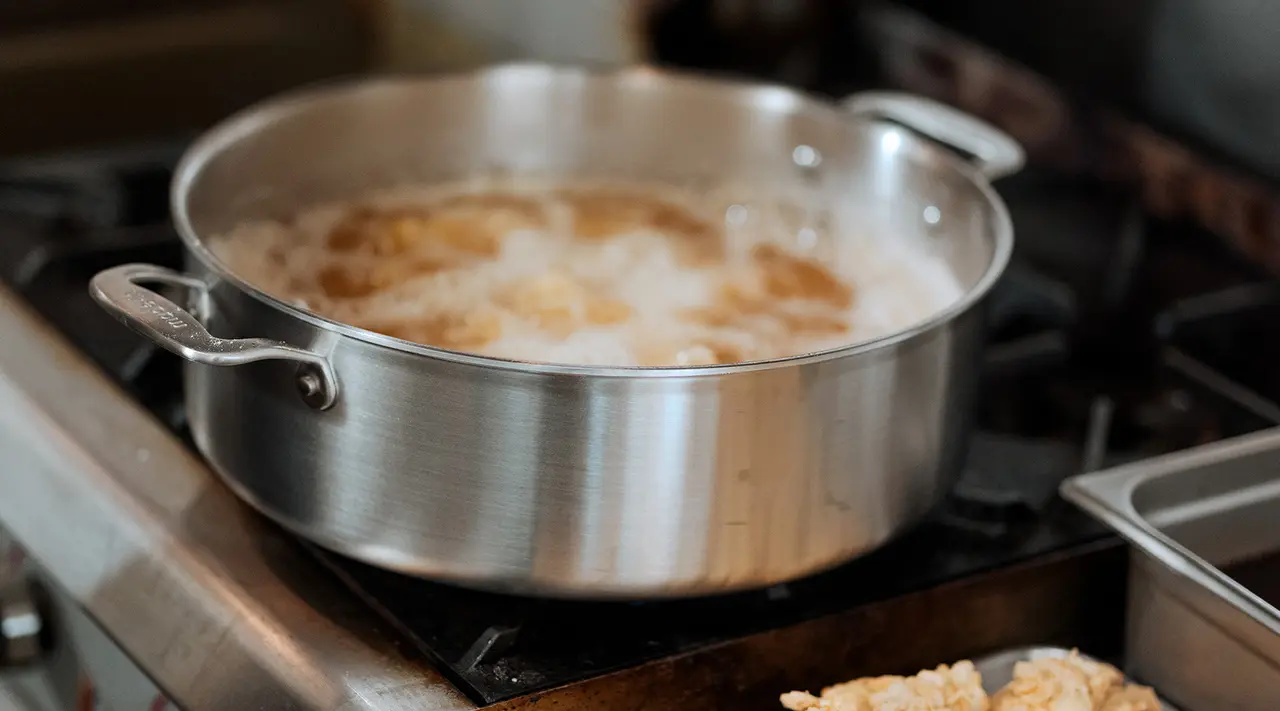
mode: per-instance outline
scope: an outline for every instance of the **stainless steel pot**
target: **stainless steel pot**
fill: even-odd
[[[832,566],[876,547],[923,515],[943,495],[962,458],[982,336],[979,302],[1002,272],[1013,244],[1009,217],[987,181],[1021,166],[1019,146],[991,128],[939,105],[901,95],[863,94],[838,107],[785,89],[728,83],[636,69],[606,75],[527,64],[441,78],[367,81],[303,92],[268,102],[218,125],[191,148],[174,178],[172,211],[189,253],[189,275],[141,264],[108,269],[92,280],[94,298],[125,323],[186,360],[187,411],[195,442],[213,467],[246,502],[305,538],[362,561],[415,575],[506,591],[565,596],[674,596],[766,585]],[[882,230],[942,252],[968,290],[961,302],[910,330],[848,348],[770,362],[686,368],[573,367],[509,362],[419,346],[331,321],[276,300],[227,272],[204,242],[244,219],[286,215],[305,205],[399,183],[457,178],[487,171],[682,181],[733,181],[821,191],[854,218],[837,229]],[[190,296],[186,310],[139,284],[175,286]],[[973,158],[965,161],[931,139],[957,146]]]

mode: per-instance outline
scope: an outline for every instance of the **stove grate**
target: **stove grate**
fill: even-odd
[[[928,522],[881,550],[832,571],[764,590],[711,598],[641,604],[556,602],[473,592],[381,571],[311,547],[315,555],[478,703],[491,703],[902,595],[1055,552],[1086,546],[1105,535],[1100,527],[1056,498],[1058,483],[1074,473],[1171,451],[1280,424],[1280,372],[1271,367],[1280,346],[1271,326],[1280,314],[1280,287],[1194,231],[1149,221],[1120,196],[1034,174],[1001,185],[1020,235],[1015,262],[991,297],[989,338],[977,424],[966,468],[948,500]],[[96,269],[136,260],[179,268],[183,252],[164,215],[169,172],[180,145],[48,160],[0,172],[0,276],[180,436],[186,437],[180,362],[132,335],[93,304],[85,288]]]

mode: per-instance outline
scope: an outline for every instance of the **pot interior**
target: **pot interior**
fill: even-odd
[[[982,283],[1008,238],[1007,218],[951,152],[907,129],[890,123],[854,120],[835,106],[783,88],[733,83],[638,69],[609,74],[534,65],[511,65],[468,74],[432,78],[371,80],[307,91],[277,99],[235,116],[205,136],[187,155],[175,181],[174,206],[180,229],[200,259],[227,277],[226,271],[200,243],[246,220],[284,218],[318,203],[350,199],[381,188],[494,176],[525,176],[574,181],[601,179],[667,183],[699,189],[729,183],[819,207],[839,259],[858,259],[856,238],[908,241],[942,256],[966,291]]]

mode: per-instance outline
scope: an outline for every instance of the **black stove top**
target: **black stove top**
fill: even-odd
[[[948,500],[929,521],[878,552],[832,571],[769,589],[714,598],[638,604],[540,601],[467,591],[383,572],[316,549],[316,557],[401,630],[417,649],[479,703],[491,703],[816,617],[1095,542],[1104,532],[1055,496],[1064,476],[1280,424],[1280,375],[1271,365],[1280,354],[1280,337],[1271,326],[1280,315],[1280,285],[1194,230],[1152,222],[1123,197],[1033,172],[998,185],[1011,208],[1019,238],[1013,264],[990,300],[991,325],[978,423],[967,468]],[[174,431],[185,438],[179,361],[138,339],[99,310],[87,296],[87,280],[97,269],[134,260],[180,267],[183,253],[167,221],[167,180],[183,142],[177,142],[0,166],[0,276]]]

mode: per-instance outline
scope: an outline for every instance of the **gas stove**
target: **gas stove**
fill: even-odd
[[[1120,653],[1126,569],[1123,548],[1098,525],[1057,497],[1058,484],[1069,476],[1280,425],[1280,340],[1272,326],[1280,313],[1280,283],[1213,234],[1152,216],[1152,188],[1135,195],[1105,187],[1090,171],[1031,170],[996,185],[1010,207],[1017,235],[1014,261],[989,300],[990,323],[976,429],[962,477],[932,517],[880,551],[825,573],[762,590],[701,599],[628,604],[533,600],[465,590],[370,568],[300,541],[240,505],[202,463],[186,431],[180,361],[131,334],[90,301],[86,282],[101,268],[131,261],[181,268],[182,250],[168,220],[166,185],[189,136],[170,140],[0,164],[0,449],[12,465],[0,468],[0,539],[7,528],[20,539],[54,600],[55,658],[116,645],[183,708],[418,709],[775,708],[779,690],[817,687],[856,675],[904,671],[1017,645],[1077,646],[1101,657]],[[869,25],[891,82],[980,104],[970,110],[991,113],[1005,93],[978,91],[996,70],[978,49],[943,53],[955,41],[891,14]],[[809,62],[813,89],[837,94],[867,81],[846,71],[872,62],[838,52]],[[80,685],[64,696],[75,698],[86,682],[59,662],[60,676]],[[1033,159],[1058,143],[1039,141]]]
[[[1114,539],[1055,495],[1059,482],[1072,474],[1166,453],[1280,424],[1280,379],[1272,367],[1280,342],[1269,327],[1280,314],[1280,284],[1197,229],[1155,220],[1125,196],[1085,183],[1030,172],[997,185],[1010,207],[1018,237],[1013,265],[993,295],[982,395],[967,467],[946,503],[925,523],[879,551],[837,569],[764,590],[703,599],[631,604],[534,600],[474,592],[381,571],[299,542],[236,504],[202,471],[224,521],[245,544],[272,550],[276,564],[314,572],[274,572],[302,605],[326,598],[294,614],[329,614],[373,628],[408,677],[449,686],[435,709],[497,704],[514,709],[552,703],[589,708],[644,691],[652,699],[729,699],[745,708],[772,708],[769,685],[816,685],[854,673],[860,663],[882,672],[1020,642],[1087,646],[1096,654],[1115,653],[1120,635],[1124,562]],[[5,287],[52,327],[197,461],[185,427],[179,361],[125,330],[92,303],[85,287],[94,271],[132,260],[181,267],[182,250],[167,220],[167,180],[186,139],[11,163],[0,168],[0,276]],[[149,668],[147,650],[129,649],[161,686],[195,709],[206,696],[193,693],[191,670],[174,677],[168,649]],[[111,637],[137,640],[110,611],[100,621]],[[0,525],[31,531],[0,503]],[[212,570],[203,583],[217,586],[230,571]],[[66,574],[50,562],[51,577],[61,585]],[[139,463],[156,454],[139,442]],[[28,541],[38,562],[43,545]],[[366,698],[360,708],[382,708]]]

